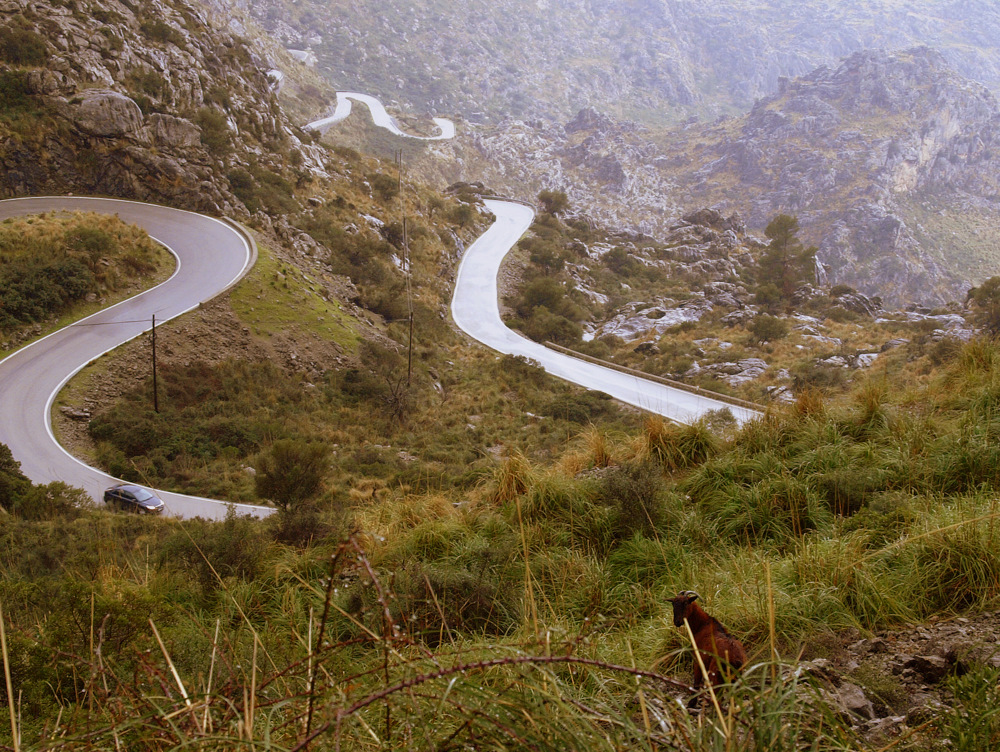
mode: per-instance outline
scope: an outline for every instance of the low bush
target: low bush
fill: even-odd
[[[17,66],[44,66],[48,59],[48,47],[43,37],[33,30],[15,25],[6,25],[0,29],[0,59],[7,63]]]
[[[613,467],[600,479],[596,501],[612,509],[611,534],[614,541],[619,542],[626,540],[637,532],[650,538],[657,534],[668,518],[666,487],[660,469],[651,463],[640,463]]]
[[[284,439],[274,442],[268,451],[258,457],[254,488],[260,498],[267,499],[286,510],[317,494],[327,470],[328,447],[320,443],[312,443],[297,439]]]
[[[169,43],[181,48],[185,47],[185,40],[183,34],[177,29],[160,19],[148,19],[140,22],[140,30],[146,37],[152,41],[162,43]]]

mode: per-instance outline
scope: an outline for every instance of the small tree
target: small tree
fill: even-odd
[[[543,211],[549,214],[557,215],[566,211],[569,207],[569,201],[565,191],[542,190],[538,196],[538,202]]]
[[[974,322],[993,337],[1000,335],[1000,276],[993,276],[984,281],[982,285],[970,289],[966,300],[973,310]]]
[[[319,490],[327,469],[328,447],[323,444],[297,439],[284,439],[274,442],[269,453],[261,455],[258,464],[255,486],[258,496],[269,500],[286,511],[294,505],[315,495]]]
[[[751,335],[756,343],[761,343],[769,342],[786,337],[789,332],[789,326],[784,320],[777,317],[766,314],[760,314],[754,318],[749,327]]]
[[[797,287],[803,283],[814,279],[816,247],[812,246],[806,247],[797,236],[799,228],[798,221],[794,216],[780,214],[773,218],[765,229],[765,235],[769,238],[770,242],[759,262],[759,292],[774,293],[770,289],[771,284],[775,287],[782,302],[788,303]]]

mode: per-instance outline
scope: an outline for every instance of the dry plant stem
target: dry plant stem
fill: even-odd
[[[515,500],[519,527],[522,544],[525,569],[525,588],[529,611],[531,619],[533,634],[538,635],[538,627],[537,616],[533,592],[533,586],[531,574],[529,553],[522,516],[520,497],[519,495]]]
[[[444,635],[448,634],[451,644],[454,645],[454,638],[451,634],[447,624],[447,621],[430,581],[425,572],[423,578],[426,586],[432,597],[436,609],[441,620],[441,626],[439,632],[439,642],[443,642]]]
[[[328,580],[324,602],[324,607],[320,623],[313,654],[318,656],[321,650],[332,597],[334,578],[339,560],[347,544],[342,543],[331,558]],[[314,707],[316,676],[318,672],[313,671],[310,676],[308,696],[308,705],[305,736],[308,741],[310,736]]]
[[[214,673],[214,669],[218,647],[218,638],[221,620],[217,618],[215,633],[213,640],[212,657],[211,655],[210,667],[205,694],[205,707],[203,728],[207,731],[211,733],[211,720],[209,714],[209,698],[211,693]]]
[[[88,683],[88,713],[93,714],[93,686],[96,675],[96,670],[93,659],[94,641],[94,621],[95,599],[95,593],[91,591],[90,614],[89,655],[88,663],[91,669],[91,674]]]
[[[771,571],[771,563],[768,559],[765,563],[765,570],[768,598],[769,635],[771,655],[771,674],[772,682],[776,680],[777,676],[777,663],[778,657],[776,645],[776,627],[775,614],[774,595]]]
[[[20,744],[17,721],[15,713],[8,650],[7,646],[5,620],[2,609],[2,604],[0,604],[0,647],[2,651],[4,666],[5,683],[8,700],[12,738],[15,752],[19,752]]]
[[[251,688],[249,702],[249,706],[246,717],[245,725],[248,740],[252,743],[253,737],[253,726],[255,707],[257,674],[258,640],[254,634],[254,646],[252,664],[252,669]]]
[[[171,671],[171,672],[194,722],[195,726],[200,734],[204,733],[199,721],[194,707],[172,660],[164,644],[152,619],[148,619],[156,640]]]
[[[645,694],[641,685],[641,678],[637,675],[635,678],[643,721],[645,733],[648,739],[651,734],[651,728],[648,711],[645,698]],[[630,639],[626,641],[629,657],[633,670],[636,668],[634,656]]]
[[[911,729],[907,732],[887,745],[876,750],[876,752],[886,752],[900,744],[924,729],[937,723],[939,719],[933,719],[923,723],[918,726]]]
[[[851,564],[855,567],[890,550],[901,547],[910,543],[972,524],[995,519],[1000,517],[1000,512],[993,512],[973,519],[969,519],[950,525],[925,532],[915,536],[900,539],[859,559]]]
[[[695,689],[689,685],[656,673],[591,659],[568,655],[566,656],[528,656],[510,657],[455,665],[398,682],[391,686],[363,698],[347,708],[337,710],[334,721],[328,721],[293,748],[292,752],[303,750],[317,737],[334,726],[338,729],[337,748],[339,748],[339,730],[343,720],[374,703],[381,701],[391,695],[428,682],[465,672],[477,672],[496,667],[522,665],[540,665],[571,664],[584,665],[651,679],[667,686],[692,693]]]

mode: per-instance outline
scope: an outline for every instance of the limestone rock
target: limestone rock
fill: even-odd
[[[75,99],[70,101],[70,112],[75,126],[88,135],[103,137],[135,136],[143,127],[143,115],[137,104],[127,96],[111,90],[94,89],[84,91]]]
[[[154,113],[149,116],[148,126],[153,144],[162,147],[188,148],[200,145],[201,130],[193,123],[186,119],[165,114]]]

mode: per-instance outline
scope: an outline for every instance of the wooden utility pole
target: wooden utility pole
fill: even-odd
[[[157,369],[156,360],[156,328],[155,313],[152,316],[152,367],[153,389],[153,403],[155,412],[159,413],[158,398]]]
[[[404,261],[406,269],[406,283],[409,324],[408,347],[408,363],[407,386],[411,386],[412,368],[413,342],[414,314],[412,301],[411,278],[411,261],[409,256],[406,218],[404,215],[403,222],[403,231]]]

